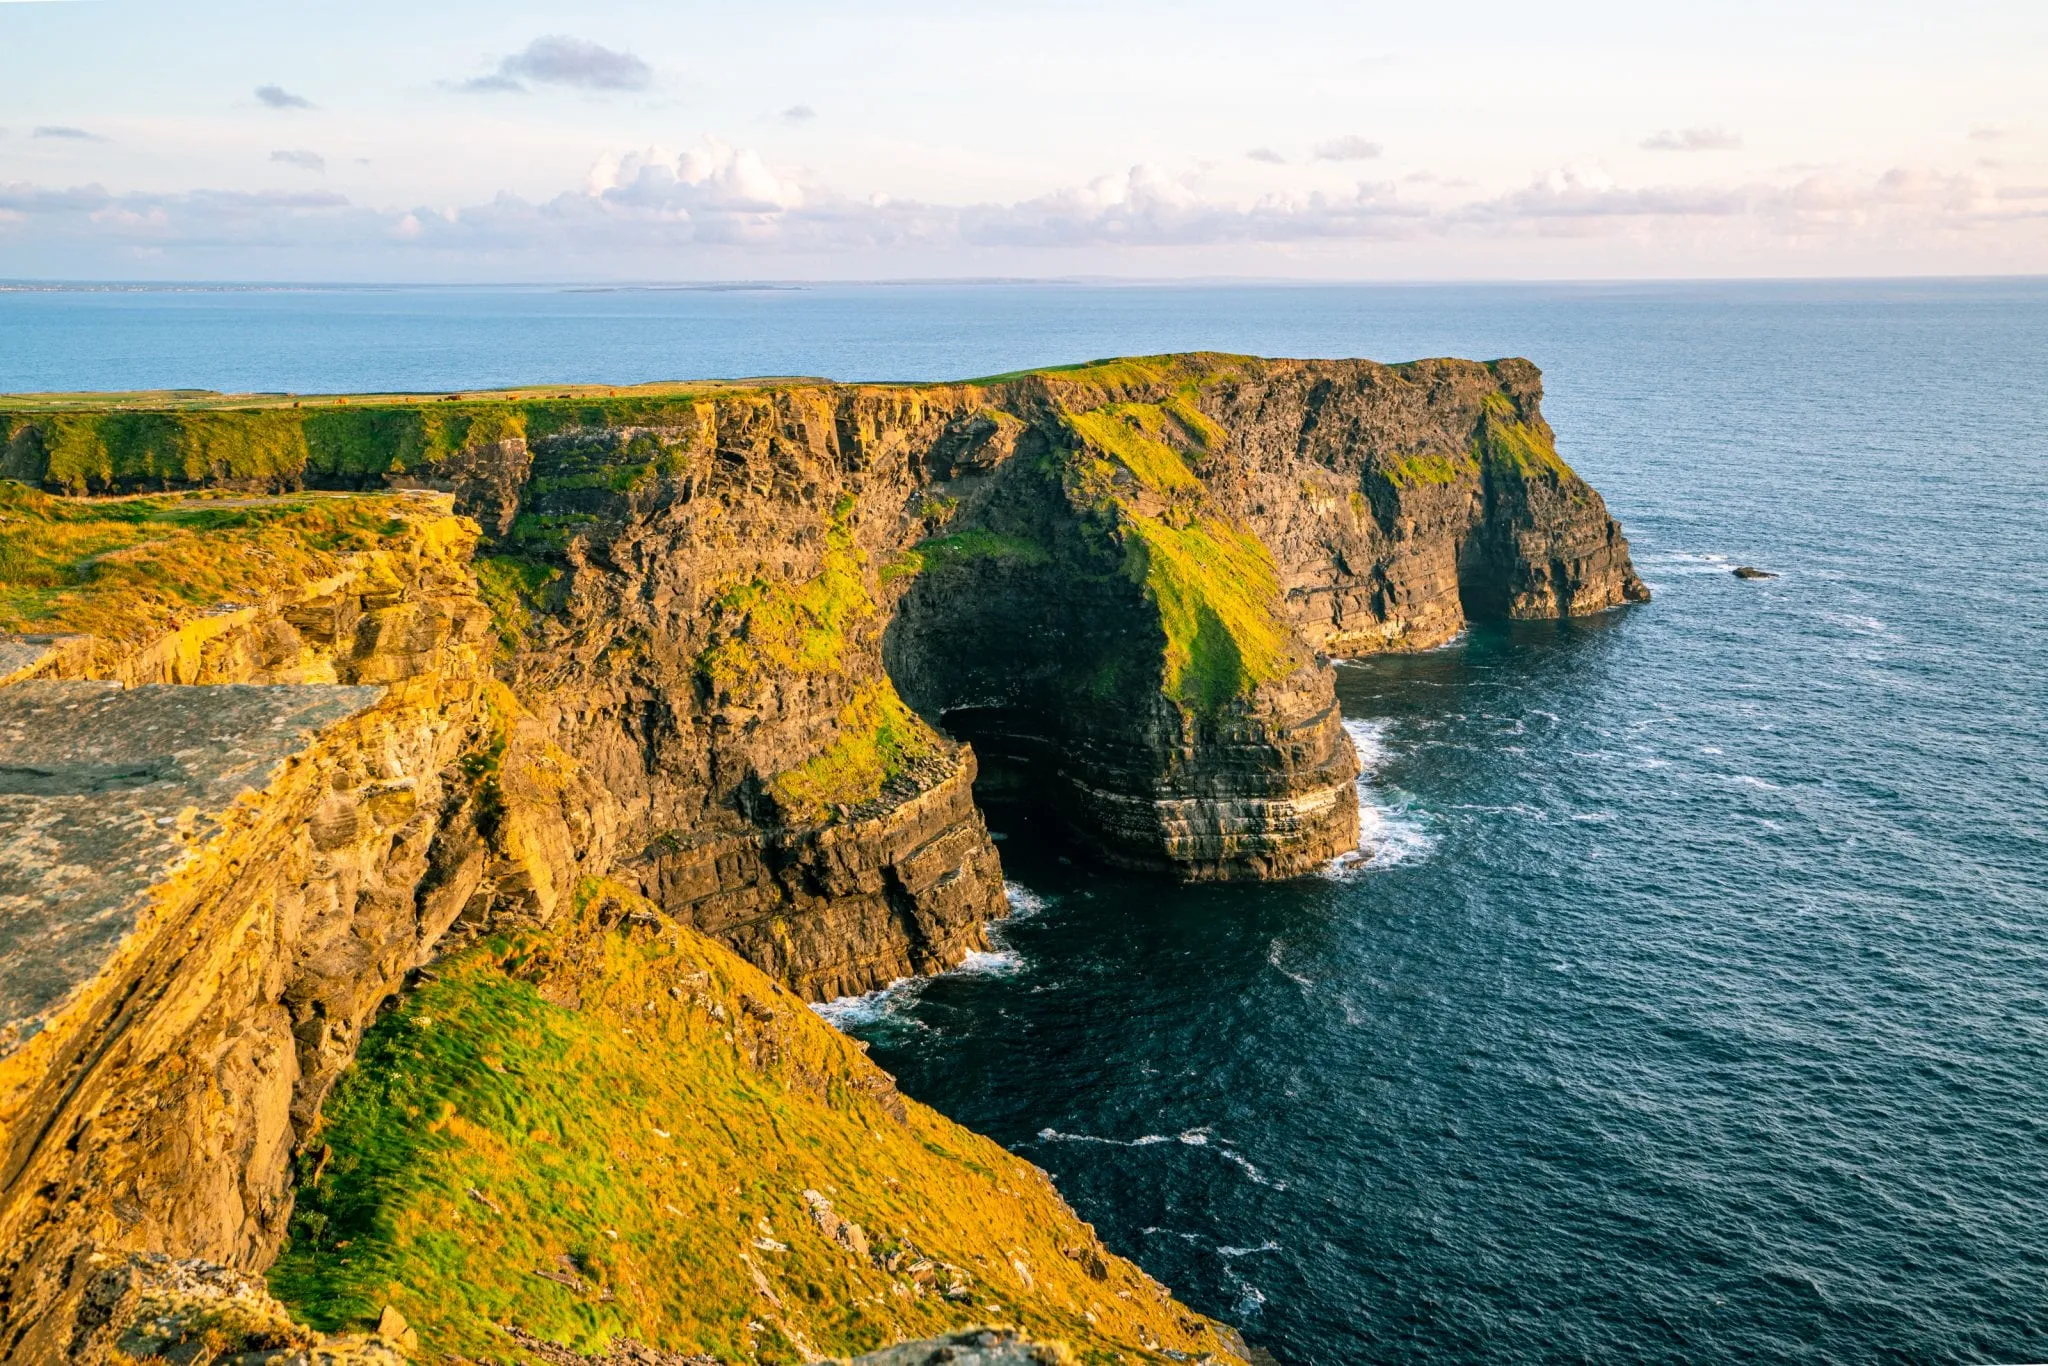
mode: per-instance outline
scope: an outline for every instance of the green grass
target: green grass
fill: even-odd
[[[1511,471],[1521,477],[1569,478],[1573,473],[1557,454],[1547,429],[1521,421],[1512,401],[1498,393],[1485,397],[1480,433],[1477,439],[1479,459],[1492,468]]]
[[[170,496],[97,501],[52,496],[10,481],[0,481],[0,632],[81,632],[132,645],[161,634],[192,613],[221,603],[258,601],[291,584],[311,581],[340,568],[348,555],[402,543],[419,517],[439,515],[439,508],[399,495],[334,495],[291,498],[247,506],[220,506],[216,500]]]
[[[1395,487],[1448,486],[1471,474],[1476,473],[1477,466],[1470,456],[1429,453],[1415,453],[1391,458],[1381,463],[1380,467]]]
[[[943,569],[976,562],[1008,562],[1018,564],[1044,564],[1050,560],[1050,552],[1043,546],[1024,537],[980,528],[971,528],[955,534],[930,538],[892,558],[880,571],[883,582],[936,569]]]
[[[479,595],[491,611],[497,634],[503,648],[509,652],[517,650],[532,622],[534,608],[539,604],[544,590],[561,579],[562,571],[559,566],[525,555],[504,554],[480,557],[474,562]]]
[[[1264,683],[1286,677],[1303,662],[1291,628],[1280,614],[1278,579],[1268,551],[1254,534],[1212,516],[1178,528],[1156,518],[1130,516],[1126,572],[1154,601],[1165,636],[1164,687],[1168,694],[1195,712],[1212,713]]]
[[[685,392],[614,397],[440,401],[401,398],[329,399],[239,407],[61,407],[21,404],[0,407],[0,446],[7,447],[9,468],[39,465],[41,483],[73,493],[101,492],[195,484],[294,485],[310,479],[351,481],[424,470],[459,452],[510,439],[541,439],[581,430],[632,427],[693,431],[699,427],[699,395]],[[596,477],[595,483],[614,488],[629,487],[659,463],[633,449],[631,458]]]
[[[1201,410],[1181,368],[1166,374],[1180,386],[1157,403],[1118,402],[1063,416],[1084,444],[1068,458],[1063,472],[1071,494],[1104,514],[1121,546],[1124,573],[1155,606],[1164,640],[1161,687],[1179,706],[1196,715],[1212,715],[1298,668],[1305,658],[1283,613],[1277,576],[1270,554],[1254,533],[1215,511],[1196,466],[1227,440],[1227,434]],[[1166,501],[1164,507],[1133,492],[1131,482]],[[1129,474],[1131,483],[1117,478],[1117,467]]]
[[[997,1146],[898,1096],[857,1047],[728,951],[663,920],[629,891],[585,881],[570,926],[484,945],[436,966],[431,979],[368,1031],[355,1065],[333,1092],[306,1156],[288,1245],[269,1275],[274,1294],[322,1331],[366,1328],[391,1303],[420,1331],[424,1359],[530,1360],[497,1326],[505,1323],[584,1352],[600,1353],[621,1333],[670,1350],[769,1364],[857,1352],[983,1322],[1011,1322],[1074,1347],[1088,1361],[1160,1360],[1140,1345],[1148,1339],[1192,1357],[1220,1346],[1203,1324],[1126,1263],[1107,1256],[1039,1173]],[[863,1229],[866,1253],[827,1235],[805,1197],[810,1190]],[[597,910],[638,913],[640,927],[597,929]]]
[[[729,586],[713,601],[712,643],[698,656],[697,673],[716,695],[740,698],[771,681],[780,670],[812,673],[840,670],[855,625],[874,618],[877,609],[864,580],[865,556],[855,543],[851,527],[852,499],[846,496],[835,508],[826,526],[824,560],[818,574],[799,584],[759,576]]]
[[[1124,390],[1209,381],[1261,363],[1258,358],[1227,353],[1195,352],[1149,356],[1108,358],[1066,365],[1008,372],[965,382],[973,385],[990,386],[1030,379],[1048,379],[1063,385],[1085,385],[1098,388]]]
[[[1164,409],[1152,404],[1115,404],[1091,411],[1066,415],[1067,424],[1091,445],[1119,463],[1145,488],[1164,495],[1198,493],[1204,486],[1169,440],[1178,434],[1185,441],[1185,435],[1169,428]]]
[[[799,766],[776,775],[768,784],[786,823],[802,827],[825,822],[836,806],[857,807],[878,797],[886,785],[920,761],[939,756],[945,743],[904,704],[887,678],[863,687],[837,715],[836,737],[828,748]]]

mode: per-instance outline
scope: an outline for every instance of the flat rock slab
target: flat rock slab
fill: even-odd
[[[7,684],[28,677],[70,652],[90,645],[90,637],[74,635],[0,635],[0,684]]]
[[[111,682],[30,680],[0,688],[0,1058],[15,1050],[82,984],[91,980],[139,924],[151,891],[216,833],[218,817],[244,795],[268,788],[284,760],[309,748],[322,730],[373,706],[382,688],[317,685],[122,688]]]

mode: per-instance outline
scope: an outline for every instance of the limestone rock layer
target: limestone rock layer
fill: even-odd
[[[601,879],[814,1001],[957,965],[1005,911],[1001,865],[983,810],[1030,803],[1105,860],[1185,879],[1279,878],[1310,872],[1358,843],[1357,759],[1340,725],[1329,657],[1443,644],[1473,620],[1583,615],[1647,597],[1603,501],[1558,458],[1527,362],[1307,362],[1206,355],[1109,362],[956,385],[707,384],[566,395],[11,410],[0,400],[0,526],[15,593],[0,602],[0,1005],[0,1360],[57,1360],[109,1255],[149,1252],[258,1271],[276,1254],[325,1099],[378,1010],[441,953],[491,935],[551,925]],[[65,494],[211,488],[240,495],[95,504]]]

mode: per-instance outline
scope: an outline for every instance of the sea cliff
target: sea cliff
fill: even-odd
[[[1527,362],[1307,362],[1205,355],[1115,361],[953,385],[845,386],[806,381],[429,397],[0,399],[0,651],[0,1339],[7,1360],[102,1360],[149,1345],[137,1323],[272,1352],[406,1350],[436,1359],[598,1360],[624,1348],[734,1360],[810,1360],[1000,1320],[1099,1360],[1238,1355],[1242,1345],[1106,1250],[1032,1169],[915,1104],[801,1004],[955,966],[1006,908],[984,805],[1030,802],[1098,858],[1187,880],[1293,877],[1356,846],[1356,758],[1338,722],[1329,657],[1444,643],[1472,619],[1581,615],[1647,597],[1601,499],[1558,458]],[[220,1280],[164,1270],[197,1260],[230,1277],[269,1270],[279,1302],[222,1329]]]

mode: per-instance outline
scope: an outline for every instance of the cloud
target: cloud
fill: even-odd
[[[1356,135],[1346,135],[1318,144],[1314,149],[1314,155],[1318,160],[1349,161],[1374,159],[1381,155],[1383,149],[1381,145]]]
[[[1662,130],[1643,140],[1639,145],[1643,150],[1687,152],[1733,150],[1742,147],[1742,140],[1738,135],[1717,127],[1695,127],[1678,130]]]
[[[1286,159],[1282,154],[1271,148],[1262,146],[1250,150],[1245,153],[1247,159],[1257,162],[1276,165],[1285,164]]]
[[[781,111],[780,117],[783,121],[791,123],[798,123],[810,121],[817,117],[817,111],[807,104],[796,104]]]
[[[125,211],[139,215],[194,210],[218,214],[257,214],[273,211],[335,210],[350,205],[345,196],[329,192],[259,192],[200,190],[171,194],[129,193],[116,195],[97,183],[65,189],[49,189],[24,183],[0,185],[0,208],[31,216],[55,217]]]
[[[634,91],[646,89],[652,82],[652,68],[638,56],[567,35],[549,35],[536,38],[522,51],[501,60],[495,73],[462,82],[459,88],[470,93],[522,92],[526,82],[560,85],[595,91]]]
[[[271,162],[291,165],[323,173],[326,165],[325,158],[318,153],[308,150],[273,150],[268,157]]]
[[[493,74],[465,80],[455,87],[465,93],[526,93],[526,85],[512,77],[501,74]]]
[[[311,109],[315,107],[310,100],[274,84],[270,84],[256,87],[254,95],[262,104],[275,109]]]
[[[2006,130],[1994,127],[1978,127],[1971,130],[1967,135],[1970,140],[1980,142],[1988,142],[2001,140],[2007,135]]]
[[[33,131],[33,137],[44,139],[76,140],[98,142],[106,142],[106,138],[78,127],[45,125],[36,127]]]
[[[1947,242],[1972,233],[2038,262],[2037,226],[2048,210],[2038,186],[2001,189],[1976,177],[1905,166],[1862,180],[1810,175],[1798,180],[1703,186],[1627,185],[1593,172],[1559,170],[1503,193],[1454,200],[1441,180],[1431,201],[1408,200],[1393,183],[1361,183],[1344,192],[1219,200],[1200,178],[1143,165],[1013,202],[943,203],[854,196],[774,165],[752,150],[708,139],[683,152],[652,148],[600,158],[582,185],[537,201],[507,193],[463,207],[368,207],[327,192],[116,194],[96,184],[65,189],[0,184],[0,215],[12,254],[33,243],[50,252],[122,252],[149,246],[182,261],[236,259],[245,248],[382,269],[561,269],[563,262],[587,262],[598,273],[687,274],[720,269],[757,274],[791,267],[736,262],[824,262],[889,260],[944,272],[947,262],[1069,261],[1068,251],[1143,272],[1170,252],[1221,249],[1324,253],[1331,260],[1368,260],[1356,250],[1375,243],[1516,243],[1559,238],[1645,242],[1661,236],[1738,245],[1771,242],[1803,249]]]

